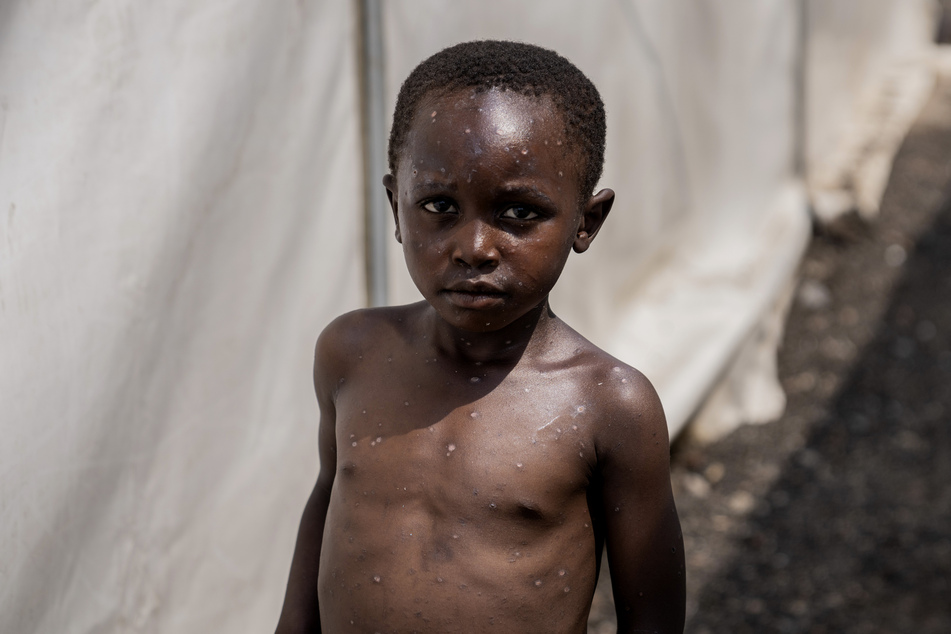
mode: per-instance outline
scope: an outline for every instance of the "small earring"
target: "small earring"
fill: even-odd
[[[586,239],[588,236],[587,232],[583,231],[579,231],[577,235],[578,238],[581,239]]]

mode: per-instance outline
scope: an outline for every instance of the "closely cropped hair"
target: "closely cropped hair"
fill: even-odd
[[[564,120],[568,140],[580,149],[583,161],[581,176],[582,197],[592,195],[603,170],[606,126],[604,105],[597,90],[590,80],[568,60],[553,51],[533,45],[507,41],[484,40],[462,43],[442,50],[420,63],[403,82],[398,95],[388,147],[389,170],[395,174],[414,116],[424,98],[432,94],[441,95],[465,88],[474,88],[480,92],[498,88],[536,97],[548,95],[560,110]]]

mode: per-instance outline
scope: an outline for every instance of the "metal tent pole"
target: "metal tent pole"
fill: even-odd
[[[382,25],[382,12],[380,0],[361,0],[360,29],[361,38],[362,110],[364,141],[364,180],[366,212],[366,245],[367,291],[368,301],[371,306],[385,305],[388,299],[386,253],[389,207],[382,183],[385,172],[386,136],[386,117],[384,109],[384,59]]]

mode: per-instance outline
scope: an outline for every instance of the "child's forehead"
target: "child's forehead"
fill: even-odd
[[[525,95],[515,91],[498,89],[481,90],[474,88],[463,88],[448,92],[436,93],[422,100],[413,120],[409,138],[430,137],[432,132],[440,134],[439,143],[463,143],[471,146],[474,139],[481,139],[476,145],[488,143],[514,146],[528,142],[534,142],[538,150],[563,157],[568,150],[567,133],[562,112],[549,95]],[[411,143],[404,149],[409,149],[415,145]]]
[[[433,91],[422,100],[414,118],[414,124],[431,122],[434,113],[444,115],[477,113],[483,118],[497,119],[500,124],[504,124],[506,119],[513,120],[536,120],[532,123],[556,123],[561,127],[563,123],[562,113],[550,95],[527,95],[511,90],[498,88],[482,89],[474,87],[466,87],[447,91]]]

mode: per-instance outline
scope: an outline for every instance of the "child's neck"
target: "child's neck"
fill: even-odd
[[[491,366],[514,367],[525,353],[546,340],[549,332],[556,326],[558,319],[551,312],[546,298],[544,302],[502,329],[488,332],[476,332],[461,330],[446,323],[434,311],[430,313],[432,318],[430,323],[433,333],[432,341],[439,352],[456,362]]]

